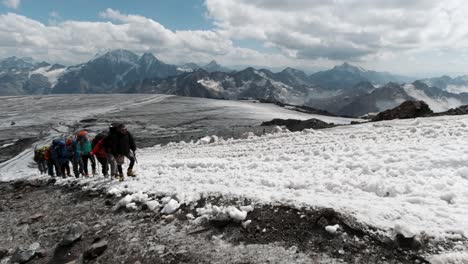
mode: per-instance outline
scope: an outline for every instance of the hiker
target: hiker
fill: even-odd
[[[33,158],[36,163],[41,174],[47,174],[48,171],[47,166],[47,162],[45,158],[46,152],[46,150],[47,152],[49,147],[48,146],[44,146],[39,148],[35,147],[34,152],[34,158]]]
[[[96,177],[96,163],[94,158],[90,153],[92,149],[91,143],[89,140],[89,136],[86,130],[82,130],[77,133],[77,151],[81,157],[81,161],[83,166],[82,171],[84,172],[84,176],[89,177],[88,168],[88,161],[92,162],[91,163],[92,171],[92,175]]]
[[[125,157],[129,159],[130,163],[127,172],[127,176],[133,177],[137,176],[133,170],[133,167],[135,163],[135,155],[136,147],[135,142],[130,132],[128,132],[124,124],[113,123],[109,131],[110,132],[104,143],[105,150],[116,160],[117,164],[117,168],[120,180],[123,181],[124,178],[122,165],[123,165]]]
[[[84,174],[82,170],[83,166],[81,160],[80,154],[77,150],[77,143],[76,139],[69,137],[71,138],[67,138],[66,145],[70,154],[70,160],[72,164],[73,172],[76,178],[79,178],[80,173]]]
[[[65,141],[61,139],[58,139],[53,141],[52,157],[55,162],[56,166],[57,176],[61,176],[64,178],[68,177],[66,176],[71,176],[70,171],[69,162],[70,158],[70,154],[66,146],[66,145]]]
[[[104,177],[108,177],[109,166],[108,161],[107,154],[105,150],[103,142],[107,135],[105,132],[100,132],[92,141],[92,146],[93,148],[90,154],[96,157],[102,168],[102,172],[104,176]]]
[[[54,177],[54,163],[51,156],[51,147],[49,146],[45,151],[44,155],[44,159],[46,160],[48,175],[52,177]]]
[[[52,142],[51,146],[49,147],[48,158],[48,165],[49,175],[53,177],[54,177],[54,169],[57,176],[61,176],[61,171],[59,163],[58,150],[58,145],[60,141],[60,139],[54,139]]]
[[[110,169],[110,173],[111,177],[113,177],[117,178],[117,164],[116,159],[112,153],[112,149],[111,136],[116,134],[118,132],[116,131],[118,123],[112,123],[109,127],[109,132],[107,136],[103,139],[102,144],[103,147],[106,154],[107,159]]]

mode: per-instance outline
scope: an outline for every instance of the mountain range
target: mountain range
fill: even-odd
[[[173,65],[162,62],[150,53],[145,53],[140,56],[130,51],[120,49],[99,54],[86,63],[67,67],[62,65],[43,62],[36,62],[32,59],[12,57],[0,61],[0,95],[63,94],[90,93],[159,93],[186,96],[236,100],[243,99],[262,99],[290,104],[303,105],[324,110],[338,115],[359,116],[392,108],[409,99],[425,100],[434,111],[444,111],[468,103],[468,76],[453,78],[447,76],[416,81],[412,78],[384,72],[371,71],[346,63],[336,66],[329,70],[319,72],[309,75],[298,69],[287,68],[279,72],[249,67],[238,71],[231,70],[213,61],[203,66],[192,63]]]

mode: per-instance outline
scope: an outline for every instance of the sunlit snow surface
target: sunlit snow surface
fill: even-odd
[[[242,140],[226,141],[209,144],[191,144],[183,143],[151,148],[138,151],[138,177],[125,182],[108,184],[113,191],[144,191],[152,193],[177,194],[185,201],[196,200],[200,194],[209,193],[249,197],[267,203],[281,202],[289,204],[331,207],[342,212],[347,212],[363,222],[390,232],[396,225],[401,225],[417,234],[424,232],[436,238],[459,238],[466,235],[468,199],[468,145],[465,140],[468,136],[468,117],[440,117],[423,119],[374,123],[315,131],[311,130],[295,133],[282,133]]]
[[[88,180],[91,186],[104,186],[114,193],[125,191],[154,193],[168,195],[175,194],[183,202],[195,201],[203,194],[246,197],[262,203],[282,203],[299,206],[330,207],[353,216],[359,221],[378,228],[389,236],[397,226],[417,235],[423,232],[436,239],[461,239],[467,235],[468,225],[468,116],[456,116],[390,121],[332,128],[324,130],[310,130],[294,133],[284,132],[246,139],[222,141],[209,144],[196,143],[179,143],[138,150],[137,178],[128,178],[122,183],[98,177]],[[36,175],[34,171],[18,163],[6,173],[0,169],[0,178],[13,173],[15,168],[23,176]],[[265,110],[264,115],[275,115]],[[261,107],[251,103],[249,107]]]

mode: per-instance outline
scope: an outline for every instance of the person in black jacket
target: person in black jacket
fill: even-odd
[[[124,162],[125,156],[131,161],[127,170],[127,176],[135,177],[136,175],[133,169],[135,162],[135,157],[136,145],[133,137],[130,132],[128,132],[124,124],[113,123],[110,128],[108,137],[103,142],[106,152],[110,154],[111,158],[115,159],[117,166],[118,174],[121,182],[124,178],[122,165]]]

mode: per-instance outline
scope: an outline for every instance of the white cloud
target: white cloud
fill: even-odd
[[[455,54],[468,54],[468,16],[468,4],[461,0],[448,0],[443,2],[432,0],[338,0],[334,1],[324,0],[205,0],[206,14],[215,26],[210,30],[171,30],[152,19],[140,15],[126,14],[109,8],[100,13],[103,22],[72,21],[63,19],[57,12],[50,13],[48,25],[15,13],[0,14],[0,57],[15,55],[32,57],[49,61],[72,64],[86,61],[99,51],[119,48],[128,49],[139,53],[152,52],[159,58],[170,63],[196,62],[201,63],[214,59],[225,65],[247,65],[278,68],[290,66],[308,70],[320,68],[327,68],[343,61],[350,61],[372,69],[394,71],[398,73],[429,72],[462,72],[461,68],[468,68],[466,59]],[[237,46],[243,40],[258,42],[267,48],[261,51]]]
[[[2,4],[7,7],[9,8],[16,9],[20,6],[20,4],[21,0],[2,0]]]
[[[265,65],[272,63],[276,65],[290,64],[295,65],[293,61],[280,54],[270,55],[246,48],[235,47],[232,41],[220,32],[213,30],[192,30],[172,31],[152,19],[137,15],[127,15],[112,9],[107,9],[99,15],[110,21],[104,22],[64,21],[47,25],[24,16],[12,13],[0,15],[0,58],[14,55],[23,56],[30,56],[38,59],[69,64],[87,61],[99,51],[122,48],[141,53],[146,52],[152,52],[159,58],[169,63],[198,62],[206,62],[215,59],[226,65],[246,65],[250,64]],[[50,14],[50,18],[59,17],[58,14]]]
[[[446,1],[430,0],[342,0],[338,1],[318,0],[294,0],[290,1],[270,0],[205,0],[208,15],[226,37],[234,39],[255,39],[283,50],[285,55],[310,60],[321,58],[335,60],[368,61],[387,53],[420,52],[435,49],[464,50],[468,49],[468,16],[468,3],[464,0],[450,0]]]

